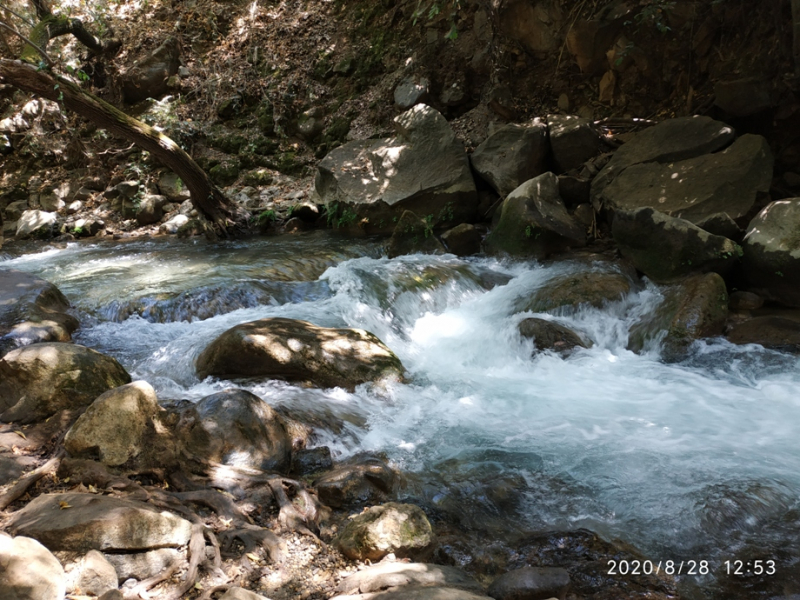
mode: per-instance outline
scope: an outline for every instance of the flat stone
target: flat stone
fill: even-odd
[[[524,567],[504,574],[493,581],[488,591],[489,595],[496,600],[546,600],[552,597],[564,597],[570,585],[570,578],[568,573],[564,568],[544,567]]]

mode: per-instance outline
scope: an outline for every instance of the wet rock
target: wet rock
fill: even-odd
[[[87,237],[96,235],[105,228],[105,222],[99,219],[91,218],[82,218],[75,221],[72,232],[76,237]]]
[[[399,562],[382,562],[368,567],[344,578],[336,588],[336,592],[340,594],[370,593],[401,586],[440,587],[458,588],[464,590],[470,590],[477,593],[483,592],[481,586],[464,572],[455,567],[422,563]]]
[[[320,500],[326,505],[337,508],[349,506],[357,506],[389,500],[397,477],[394,471],[380,459],[368,457],[357,459],[350,464],[339,465],[334,469],[315,480],[314,486],[318,493]]]
[[[536,312],[549,312],[561,308],[575,309],[581,306],[591,306],[597,308],[603,308],[607,303],[619,300],[631,291],[631,284],[628,278],[620,273],[595,272],[589,271],[556,277],[534,292],[530,298],[525,300],[520,310]]]
[[[318,386],[340,386],[352,389],[358,384],[373,381],[402,379],[404,369],[398,358],[374,335],[363,330],[323,328],[300,320],[273,318],[241,324],[226,331],[206,348],[199,356],[196,364],[199,377],[204,378],[210,375],[223,378],[256,377],[280,378],[292,381],[309,381]]]
[[[397,223],[387,246],[387,254],[390,259],[401,255],[417,253],[434,254],[444,254],[446,250],[443,245],[433,233],[432,222],[425,221],[410,211],[403,211]]]
[[[636,352],[644,350],[667,331],[662,343],[662,358],[670,363],[683,359],[692,343],[696,340],[722,334],[728,312],[728,298],[725,283],[717,273],[708,273],[703,275],[694,275],[677,284],[667,287],[663,290],[664,300],[656,310],[646,315],[630,328],[628,348]]]
[[[330,448],[326,446],[322,446],[316,448],[296,450],[292,456],[292,462],[291,473],[298,475],[309,475],[320,471],[332,469],[333,464]],[[306,437],[301,434],[300,439]]]
[[[207,460],[224,465],[249,467],[266,471],[286,472],[290,463],[291,442],[282,419],[269,405],[256,395],[241,389],[229,389],[206,397],[198,402],[184,434],[186,448],[195,455]]]
[[[758,295],[751,292],[743,291],[734,291],[729,296],[729,309],[735,311],[743,311],[756,310],[762,307],[765,301]]]
[[[563,354],[569,354],[576,348],[585,348],[589,347],[583,340],[580,335],[566,327],[554,322],[536,318],[529,318],[523,320],[518,327],[522,337],[533,339],[535,349],[541,352],[551,350]]]
[[[218,600],[268,600],[266,597],[251,591],[245,589],[241,587],[231,587]]]
[[[704,230],[713,235],[724,237],[730,239],[735,242],[741,243],[744,233],[740,227],[736,223],[727,213],[716,213],[700,220],[696,223],[697,227]]]
[[[545,172],[544,163],[548,151],[547,136],[547,125],[538,119],[527,125],[508,124],[498,129],[477,147],[470,158],[473,169],[502,196],[506,196],[525,182]]]
[[[608,163],[592,181],[591,192],[593,199],[598,199],[607,185],[617,176],[632,165],[652,162],[664,164],[695,158],[720,150],[732,143],[735,137],[734,130],[726,124],[704,116],[693,116],[666,120],[634,135],[620,148],[614,154]]]
[[[481,249],[481,233],[473,224],[463,223],[447,231],[442,234],[441,238],[446,247],[447,251],[458,256],[469,256],[479,253]]]
[[[558,173],[562,173],[578,167],[600,152],[600,138],[591,121],[576,116],[560,115],[548,115],[547,119],[549,134],[550,145]]]
[[[160,233],[173,234],[177,234],[179,229],[189,223],[190,220],[188,216],[179,213],[161,225],[159,229]]]
[[[59,562],[48,549],[32,538],[19,536],[14,538],[0,531],[0,597],[6,600],[63,600],[66,592],[66,582],[64,570]]]
[[[646,207],[630,211],[616,211],[612,225],[612,235],[622,255],[638,269],[654,281],[664,282],[692,273],[716,272],[725,275],[731,271],[742,255],[742,248],[727,238],[710,234],[684,219],[674,218],[650,208]]]
[[[180,547],[188,543],[191,533],[191,523],[170,513],[141,502],[99,495],[69,492],[61,494],[42,494],[13,515],[9,522],[9,529],[17,534],[34,538],[51,550],[87,551],[92,549],[108,552],[140,551],[168,547]]]
[[[175,38],[168,38],[165,42],[149,55],[141,60],[135,62],[132,68],[122,75],[121,79],[123,95],[126,102],[135,103],[150,98],[158,99],[168,91],[168,81],[170,77],[178,73],[180,58],[179,44]]]
[[[394,217],[399,218],[405,209],[426,217],[431,214],[432,226],[470,221],[476,217],[477,194],[466,153],[444,117],[429,106],[418,104],[394,119],[396,135],[386,139],[353,141],[333,150],[319,163],[315,183],[315,190],[324,203],[339,208],[333,225],[343,227],[358,226],[368,233],[387,233],[394,228]]]
[[[157,223],[163,218],[163,206],[168,202],[165,196],[150,194],[145,194],[140,202],[136,217],[137,223],[141,226]]]
[[[302,202],[293,205],[291,209],[291,215],[298,218],[302,221],[310,224],[316,222],[320,215],[320,211],[316,204],[309,202]]]
[[[118,586],[118,577],[115,569],[102,553],[91,549],[67,574],[68,582],[68,590],[77,595],[83,595],[100,596],[110,590],[116,590]]]
[[[70,304],[57,287],[44,280],[24,272],[12,269],[0,269],[0,356],[14,348],[35,343],[52,341],[67,342],[71,340],[71,335],[78,327],[78,320],[68,313]]]
[[[545,600],[552,597],[563,598],[569,588],[570,580],[568,572],[564,568],[544,567],[524,567],[503,574],[493,581],[488,590],[488,595],[497,600]]]
[[[81,408],[88,405],[103,392],[130,382],[130,376],[115,359],[80,345],[54,342],[34,344],[11,351],[0,360],[0,421],[29,423],[43,420],[60,410]]]
[[[371,507],[347,523],[333,543],[346,556],[354,560],[368,560],[376,561],[391,553],[398,557],[418,559],[430,555],[435,545],[435,537],[428,519],[420,508],[411,504],[388,503],[383,505]]]
[[[745,278],[752,290],[767,298],[788,306],[800,307],[800,198],[791,198],[770,203],[749,223],[743,244],[744,253],[743,264]]]
[[[38,210],[27,210],[22,213],[17,223],[16,238],[23,239],[32,237],[39,238],[48,238],[53,236],[57,223],[57,216],[55,213]]]
[[[68,453],[74,457],[91,458],[97,457],[104,464],[111,466],[118,466],[127,462],[146,450],[148,427],[152,427],[153,422],[159,410],[157,396],[151,385],[144,381],[137,381],[102,393],[78,419],[65,436],[64,445]]]
[[[397,86],[394,91],[394,101],[397,106],[404,110],[406,110],[418,104],[426,101],[429,95],[430,83],[428,79],[424,77],[411,76],[402,80]]]
[[[177,561],[182,559],[182,553],[174,548],[163,548],[145,552],[118,554],[104,554],[105,558],[114,568],[118,576],[118,582],[122,582],[130,578],[141,580],[160,574],[169,568]]]
[[[494,254],[506,253],[515,256],[523,256],[542,258],[570,247],[580,247],[585,245],[586,236],[583,226],[576,222],[568,213],[558,191],[558,180],[553,173],[548,172],[526,182],[513,191],[503,202],[499,221],[485,241],[487,252]]]
[[[727,336],[728,340],[736,344],[758,344],[766,348],[793,353],[800,353],[800,321],[780,316],[769,315],[756,317],[735,325]]]
[[[745,117],[770,108],[773,104],[769,89],[769,84],[765,81],[755,78],[744,78],[730,81],[717,81],[714,86],[714,104],[729,115],[735,117]]]
[[[720,212],[725,212],[735,220],[747,214],[758,200],[769,191],[772,178],[773,158],[766,140],[760,136],[748,134],[742,136],[726,149],[720,152],[674,162],[663,163],[653,162],[637,164],[628,167],[613,179],[596,198],[606,207],[615,210],[631,210],[641,207],[649,207],[674,217],[686,219],[694,223]]]

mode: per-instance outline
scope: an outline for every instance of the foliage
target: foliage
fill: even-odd
[[[425,16],[427,21],[432,21],[442,13],[444,9],[449,7],[450,11],[449,15],[451,26],[445,38],[452,41],[456,39],[458,35],[458,30],[455,21],[456,14],[462,7],[462,0],[434,0],[428,1],[422,0],[418,0],[416,9],[412,14],[413,23],[415,26],[420,17]]]

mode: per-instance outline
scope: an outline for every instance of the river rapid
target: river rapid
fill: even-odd
[[[532,357],[532,342],[520,339],[516,324],[534,313],[518,311],[525,298],[559,274],[610,267],[585,261],[544,264],[473,257],[411,255],[387,260],[376,241],[337,238],[324,231],[305,235],[217,243],[168,240],[72,243],[15,255],[0,254],[0,265],[34,273],[56,284],[78,310],[82,325],[74,341],[115,356],[135,378],[150,381],[162,401],[199,398],[232,386],[231,382],[196,379],[193,362],[206,345],[223,331],[239,323],[267,317],[302,318],[318,325],[360,327],[375,333],[403,360],[410,382],[376,390],[367,384],[354,391],[309,389],[274,381],[245,382],[242,386],[271,403],[328,424],[317,431],[317,444],[329,446],[338,460],[363,452],[383,452],[394,466],[408,474],[403,496],[469,529],[509,541],[521,530],[588,528],[604,537],[629,542],[652,560],[707,560],[712,573],[692,580],[700,589],[727,575],[725,561],[776,560],[779,575],[796,570],[800,552],[800,449],[800,364],[797,357],[752,346],[735,346],[720,339],[696,343],[689,358],[675,365],[661,362],[657,340],[642,356],[626,350],[628,326],[657,306],[662,297],[656,285],[639,282],[628,296],[605,307],[542,315],[586,334],[595,344],[564,359],[549,352]]]

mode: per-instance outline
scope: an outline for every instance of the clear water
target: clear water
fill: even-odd
[[[726,560],[782,557],[781,569],[792,569],[800,552],[798,492],[800,488],[800,364],[797,357],[717,340],[696,344],[689,359],[679,364],[662,364],[657,344],[643,356],[626,351],[628,326],[660,302],[659,289],[647,283],[604,309],[585,309],[546,316],[586,334],[595,344],[564,359],[548,353],[532,358],[532,346],[516,333],[517,322],[532,314],[516,312],[521,300],[559,274],[608,266],[572,263],[550,265],[415,255],[388,260],[374,242],[337,239],[321,234],[214,244],[163,240],[110,244],[73,244],[0,261],[0,266],[31,271],[57,284],[83,314],[77,341],[115,356],[135,377],[151,381],[162,399],[198,399],[232,384],[195,378],[193,362],[204,346],[226,329],[241,322],[276,316],[304,319],[325,326],[356,326],[372,331],[397,353],[410,373],[410,383],[378,391],[366,385],[351,393],[339,389],[310,390],[268,380],[247,386],[269,402],[326,418],[332,426],[317,433],[340,459],[365,450],[385,452],[396,466],[415,474],[405,493],[470,527],[491,527],[496,535],[526,529],[587,527],[606,537],[626,540],[654,559],[707,559],[718,569]]]

